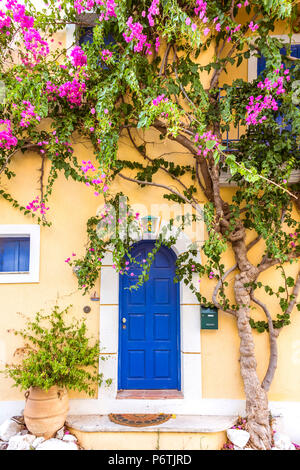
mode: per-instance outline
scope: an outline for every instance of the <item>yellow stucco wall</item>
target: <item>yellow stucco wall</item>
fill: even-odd
[[[195,433],[143,432],[103,432],[99,433],[93,432],[89,433],[76,430],[70,428],[70,432],[76,436],[80,445],[86,450],[177,450],[220,450],[226,441],[226,432],[206,433]]]
[[[74,304],[73,311],[75,317],[83,316],[83,306],[91,305],[92,311],[87,315],[89,330],[95,337],[99,338],[99,304],[78,292],[76,278],[64,260],[73,252],[79,255],[83,254],[86,241],[86,220],[95,213],[102,200],[95,197],[89,188],[60,176],[57,182],[49,204],[51,208],[47,215],[52,224],[51,228],[41,228],[40,282],[36,284],[0,284],[0,347],[1,359],[8,362],[12,360],[14,351],[22,342],[6,331],[10,329],[19,328],[23,325],[23,320],[18,314],[32,315],[39,309],[49,310],[57,301],[61,305]],[[201,331],[202,351],[202,372],[203,398],[227,398],[234,399],[243,398],[243,389],[239,371],[239,341],[234,319],[229,315],[220,313],[219,318],[219,329],[215,331]],[[279,339],[279,365],[269,395],[270,400],[299,401],[300,384],[300,344],[299,340],[300,324],[300,316],[295,310],[292,316],[292,325],[285,328]],[[10,184],[5,180],[0,182],[24,205],[38,195],[40,158],[36,154],[26,153],[25,155],[19,154],[13,161],[12,168],[18,175]],[[142,189],[117,178],[114,189],[128,194],[132,203],[143,204],[149,208],[149,203],[158,204],[168,202],[162,198],[163,190],[149,187]],[[1,198],[0,203],[0,224],[23,224],[34,223],[30,217],[22,215]],[[258,363],[258,374],[262,379],[268,363],[268,336],[254,333]],[[23,394],[11,387],[11,382],[0,375],[0,400],[17,400],[23,398]],[[148,149],[150,155],[157,155],[161,152],[183,151],[176,143],[166,142],[162,144],[151,144]],[[139,158],[125,137],[121,137],[119,154],[121,158]],[[83,145],[76,145],[75,152],[79,159],[90,159],[92,154]],[[233,67],[230,73],[230,80],[241,76],[247,78],[247,67],[245,63],[236,71]],[[261,277],[263,281],[272,278],[275,284],[279,281],[280,273],[274,269],[267,272]],[[202,280],[201,291],[207,295],[214,288],[214,282]],[[173,433],[170,438],[167,434],[161,437],[163,443],[161,448],[171,448]],[[261,252],[259,244],[250,253],[250,260],[257,261]],[[225,198],[229,199],[235,189],[225,187],[222,191]],[[180,158],[181,163],[190,161],[188,157],[178,153],[173,155],[173,159]],[[272,306],[274,301],[261,291],[260,298]],[[226,253],[226,266],[230,267],[234,262],[231,253]],[[288,275],[295,276],[297,268],[295,264],[287,269]],[[160,177],[160,183],[169,181],[163,173]],[[254,311],[253,316],[262,318],[260,312]],[[193,435],[191,439],[195,446],[198,437]],[[151,140],[157,140],[157,135],[151,134]],[[277,28],[276,33],[283,33],[283,28]],[[229,282],[233,281],[234,273],[232,273]],[[204,202],[204,197],[199,195],[200,200]],[[79,397],[78,393],[70,396]],[[153,435],[154,444],[157,438]],[[95,290],[99,292],[99,285]]]

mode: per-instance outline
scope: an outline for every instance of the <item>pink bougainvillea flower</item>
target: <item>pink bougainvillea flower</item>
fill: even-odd
[[[26,209],[32,211],[32,212],[36,212],[39,210],[41,215],[45,214],[48,209],[49,211],[49,206],[47,209],[45,206],[44,202],[40,202],[38,197],[37,196],[34,200],[29,203],[26,207]]]
[[[40,116],[36,114],[35,110],[35,106],[32,105],[30,101],[23,101],[23,105],[25,105],[25,109],[21,112],[21,116],[22,118],[20,122],[20,126],[23,127],[27,128],[30,124],[36,123],[36,121],[40,122],[41,118]]]
[[[157,53],[160,46],[160,39],[158,36],[155,41],[155,49]]]
[[[257,87],[266,92],[266,96],[260,95],[254,98],[254,96],[250,96],[248,106],[246,106],[246,123],[249,125],[256,125],[259,123],[261,123],[267,119],[266,115],[261,116],[262,112],[267,109],[270,109],[274,111],[278,111],[278,104],[274,98],[271,93],[273,89],[277,95],[281,94],[285,92],[283,85],[284,77],[279,77],[273,82],[267,77],[264,81],[258,83]]]
[[[152,2],[149,8],[147,17],[149,22],[149,24],[152,28],[154,25],[154,21],[153,16],[158,15],[159,15],[159,1],[161,0],[152,0]]]
[[[58,96],[61,98],[65,98],[69,103],[72,109],[73,105],[80,106],[82,102],[82,97],[86,90],[86,86],[84,82],[80,82],[76,77],[72,81],[68,81],[58,86],[49,81],[46,84],[46,88],[45,93],[47,93],[49,101],[56,101]]]
[[[155,106],[157,106],[162,102],[168,102],[168,98],[164,96],[166,95],[164,94],[158,96],[156,96],[158,97],[152,100],[152,104]]]
[[[74,67],[82,67],[86,65],[87,63],[87,57],[84,52],[80,46],[75,46],[72,50],[70,54],[71,62]]]
[[[0,148],[4,148],[9,149],[16,146],[18,142],[17,138],[13,136],[11,126],[11,121],[9,120],[1,120],[0,118],[0,130],[2,126],[3,128],[0,132]]]
[[[254,24],[254,23],[252,20],[249,24],[249,27],[253,33],[254,32],[259,28],[259,25],[258,24]]]
[[[105,49],[101,51],[101,58],[103,61],[107,61],[108,59],[112,57],[113,53],[109,50],[107,49]]]
[[[209,141],[214,143],[214,145],[211,150],[216,150],[219,148],[220,144],[219,140],[218,142],[218,137],[211,132],[212,131],[207,131],[200,136],[201,141],[204,142],[204,143]],[[205,149],[202,145],[199,145],[198,148],[198,155],[202,155],[205,157],[208,155],[209,151],[206,147]],[[199,137],[197,133],[196,135],[197,139],[197,141]]]
[[[196,0],[196,4],[197,6],[194,10],[194,11],[197,16],[198,14],[200,19],[201,19],[205,18],[206,14],[207,4],[207,2],[202,0]]]
[[[96,169],[93,164],[92,164],[90,160],[88,161],[82,161],[82,163],[81,170],[85,173],[87,173],[89,170],[96,171]]]

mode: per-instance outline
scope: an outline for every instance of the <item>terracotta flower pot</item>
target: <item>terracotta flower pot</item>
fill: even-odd
[[[51,437],[64,425],[69,408],[69,400],[67,391],[56,386],[53,386],[47,391],[41,389],[37,387],[31,387],[30,390],[25,393],[26,402],[24,412],[25,423],[29,431],[33,434],[39,437],[41,436],[47,439]]]

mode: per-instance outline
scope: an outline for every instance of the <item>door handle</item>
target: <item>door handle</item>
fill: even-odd
[[[125,324],[127,320],[126,319],[124,316],[122,319],[122,323]]]

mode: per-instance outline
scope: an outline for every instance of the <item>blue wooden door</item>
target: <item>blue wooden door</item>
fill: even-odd
[[[119,389],[180,389],[180,365],[179,284],[174,282],[176,256],[173,251],[165,247],[161,247],[151,267],[148,280],[137,290],[129,290],[130,285],[135,285],[141,268],[129,264],[128,275],[120,275],[120,281],[119,375]],[[132,251],[132,256],[139,261],[145,259],[154,246],[154,241],[143,241],[135,245]],[[134,276],[129,275],[133,272]]]

